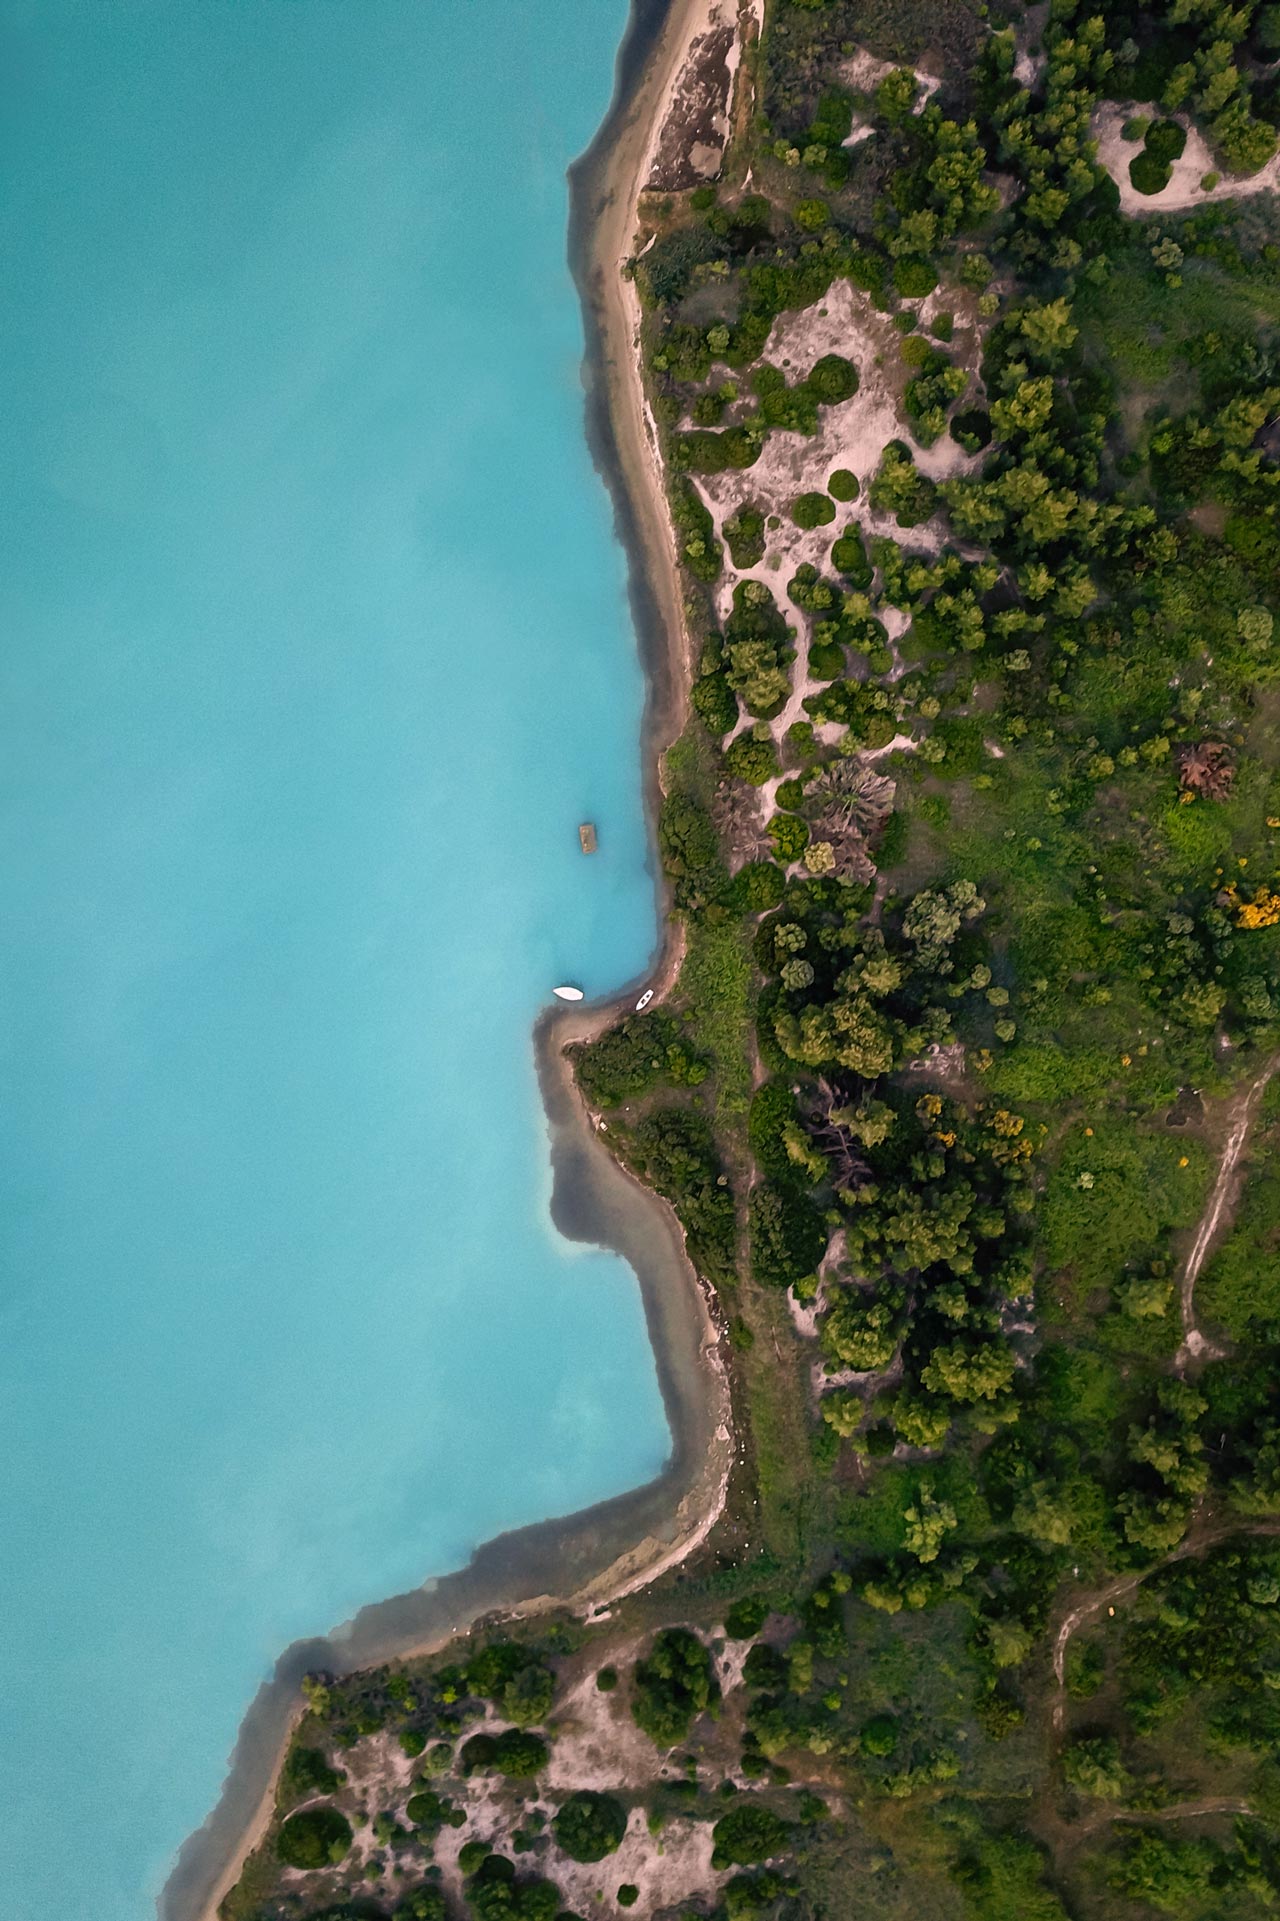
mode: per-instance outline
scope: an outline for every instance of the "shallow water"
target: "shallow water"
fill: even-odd
[[[555,979],[601,991],[642,971],[656,939],[637,759],[642,684],[606,502],[582,440],[581,323],[564,260],[565,169],[605,111],[626,0],[8,0],[0,20],[7,97],[0,119],[2,510],[7,561],[0,573],[0,1540],[0,1907],[29,1921],[135,1921],[149,1913],[175,1848],[212,1806],[243,1709],[282,1646],[458,1562],[495,1530],[585,1505],[654,1474],[670,1446],[635,1283],[620,1261],[559,1243],[547,1219],[546,1141],[528,1030]],[[584,861],[575,830],[596,820],[602,851]]]

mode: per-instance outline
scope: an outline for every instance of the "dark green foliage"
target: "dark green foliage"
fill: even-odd
[[[1147,131],[1144,144],[1146,152],[1162,163],[1169,163],[1182,156],[1186,143],[1186,131],[1178,122],[1167,119],[1161,119],[1153,123]]]
[[[763,1285],[786,1289],[815,1271],[825,1252],[829,1235],[818,1212],[806,1196],[763,1182],[752,1188],[749,1198],[749,1220],[753,1275]]]
[[[660,1631],[648,1656],[637,1663],[633,1676],[632,1713],[637,1724],[660,1747],[667,1748],[686,1737],[695,1717],[719,1702],[719,1690],[708,1651],[695,1634],[681,1627]]]
[[[394,1911],[394,1921],[446,1921],[447,1911],[443,1891],[438,1885],[428,1884],[411,1893]]]
[[[832,563],[854,591],[863,591],[872,584],[873,568],[868,558],[861,530],[856,523],[850,523],[832,548]]]
[[[835,519],[836,507],[827,494],[815,490],[800,495],[791,503],[791,516],[796,525],[804,529],[810,529],[829,524]]]
[[[597,1672],[596,1681],[598,1690],[605,1692],[610,1692],[617,1688],[619,1678],[616,1669],[611,1666],[604,1666]]]
[[[856,499],[860,490],[857,476],[847,469],[841,468],[833,471],[828,479],[827,490],[833,499],[840,502],[848,502]]]
[[[507,1858],[488,1852],[479,1863],[470,1870],[465,1892],[469,1908],[479,1921],[554,1921],[560,1907],[559,1892],[553,1883],[539,1878],[518,1878],[513,1864]]]
[[[719,893],[726,880],[714,827],[706,811],[689,795],[676,791],[665,797],[659,820],[658,837],[664,868],[674,884],[675,899],[679,905],[691,907],[702,903]]]
[[[298,1799],[333,1793],[344,1783],[347,1777],[344,1771],[332,1767],[324,1753],[316,1748],[300,1745],[295,1742],[289,1749],[282,1771],[281,1782],[284,1789],[291,1798]]]
[[[725,1632],[731,1639],[752,1640],[764,1625],[771,1611],[769,1603],[762,1595],[746,1596],[734,1603],[725,1616]]]
[[[352,1840],[352,1830],[345,1816],[334,1807],[306,1808],[289,1817],[279,1831],[276,1844],[278,1856],[285,1865],[298,1869],[315,1870],[335,1864],[346,1856]]]
[[[1137,192],[1147,195],[1159,194],[1168,184],[1172,174],[1171,166],[1144,148],[1131,161],[1129,167],[1130,181]]]
[[[818,360],[812,368],[805,384],[820,404],[831,405],[843,403],[854,396],[858,390],[859,378],[856,367],[844,357],[830,352]]]
[[[951,436],[967,453],[977,454],[990,444],[992,437],[992,425],[990,415],[980,408],[971,408],[955,414],[950,420],[949,429]]]
[[[723,1174],[709,1124],[701,1113],[675,1107],[659,1107],[652,1111],[622,1138],[630,1165],[673,1204],[686,1232],[690,1256],[700,1271],[716,1281],[732,1277],[734,1246],[734,1212],[731,1188]]]
[[[630,1907],[635,1905],[639,1898],[639,1887],[634,1884],[625,1883],[620,1885],[617,1891],[616,1898],[618,1905],[622,1907]]]
[[[696,1085],[705,1077],[706,1065],[693,1053],[678,1021],[660,1011],[628,1016],[593,1042],[569,1050],[580,1087],[593,1107],[608,1109],[637,1098],[663,1084]],[[514,1719],[512,1701],[503,1693],[503,1704]],[[538,1720],[546,1713],[546,1705],[534,1712],[531,1719]],[[550,1704],[550,1690],[543,1681],[540,1686],[546,1689],[546,1704]],[[534,1686],[532,1679],[520,1682],[522,1689]],[[529,1673],[546,1675],[546,1669],[529,1669]]]
[[[730,901],[735,913],[753,915],[770,911],[781,902],[785,887],[785,878],[780,868],[773,862],[757,861],[745,865],[734,877],[730,892]]]
[[[712,518],[691,482],[679,475],[673,478],[669,490],[670,507],[684,562],[697,579],[709,583],[718,578],[722,567],[722,552],[719,542],[714,539],[714,524]]]
[[[917,299],[925,297],[936,288],[938,281],[936,271],[927,260],[918,257],[901,256],[894,262],[893,283],[896,291],[905,298]]]
[[[727,773],[754,786],[761,786],[780,772],[775,746],[771,738],[760,739],[748,732],[737,736],[726,751],[724,765]]]
[[[744,571],[758,564],[765,554],[764,518],[759,509],[745,502],[735,513],[723,523],[723,530],[735,567]]]
[[[699,268],[723,256],[723,243],[704,223],[676,228],[664,235],[648,250],[636,271],[637,282],[651,305],[667,305],[678,301],[687,290]]]
[[[701,675],[693,681],[691,692],[692,705],[713,737],[720,738],[734,727],[739,717],[738,700],[725,672],[718,671]]]
[[[574,1861],[593,1864],[618,1850],[626,1830],[627,1818],[625,1807],[614,1796],[584,1789],[571,1795],[560,1806],[553,1820],[553,1830],[557,1846]]]
[[[712,1862],[717,1871],[734,1865],[749,1866],[756,1865],[788,1852],[793,1834],[792,1825],[755,1800],[745,1799],[715,1823]]]

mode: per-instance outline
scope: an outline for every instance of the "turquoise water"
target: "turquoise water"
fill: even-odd
[[[0,244],[3,248],[0,633],[0,1477],[0,1909],[29,1921],[141,1921],[184,1837],[212,1807],[243,1710],[283,1645],[453,1565],[498,1529],[578,1508],[655,1473],[669,1444],[635,1281],[621,1262],[560,1244],[546,1219],[547,1153],[529,1026],[551,983],[568,975],[599,992],[641,971],[656,937],[638,780],[641,679],[606,502],[582,440],[581,323],[564,261],[565,170],[606,109],[624,0],[11,0],[1,14]],[[600,824],[601,854],[583,861],[575,828],[588,814]]]

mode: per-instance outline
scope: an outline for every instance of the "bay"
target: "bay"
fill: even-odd
[[[7,0],[2,20],[0,527],[0,1620],[0,1884],[25,1921],[133,1921],[150,1912],[176,1847],[212,1806],[243,1709],[282,1647],[458,1563],[495,1531],[579,1508],[655,1474],[670,1446],[634,1276],[615,1258],[561,1243],[547,1219],[547,1148],[529,1029],[554,980],[601,992],[642,971],[656,938],[639,783],[642,682],[606,500],[582,438],[581,319],[565,263],[566,169],[605,112],[626,3],[616,0]],[[584,861],[575,827],[596,820],[602,851]]]

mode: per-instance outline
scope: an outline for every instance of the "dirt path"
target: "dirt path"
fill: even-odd
[[[1221,1350],[1211,1344],[1196,1326],[1194,1296],[1196,1284],[1224,1221],[1229,1225],[1239,1198],[1236,1174],[1268,1083],[1280,1066],[1280,1058],[1273,1058],[1250,1086],[1236,1095],[1228,1110],[1227,1133],[1214,1186],[1186,1260],[1180,1280],[1180,1292],[1183,1340],[1174,1364],[1182,1373],[1193,1358],[1219,1358]]]
[[[1134,1591],[1148,1578],[1183,1559],[1200,1554],[1236,1535],[1271,1536],[1280,1534],[1280,1521],[1269,1520],[1250,1524],[1229,1521],[1203,1528],[1193,1527],[1184,1541],[1165,1558],[1148,1568],[1115,1579],[1080,1602],[1065,1615],[1054,1637],[1053,1673],[1057,1691],[1053,1709],[1053,1726],[1056,1733],[1061,1730],[1065,1714],[1065,1657],[1071,1637],[1084,1622]]]

